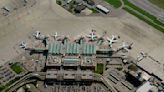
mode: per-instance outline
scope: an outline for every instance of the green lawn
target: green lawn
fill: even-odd
[[[112,7],[118,8],[123,4],[119,1],[121,0],[104,0],[107,2],[112,5],[114,6]]]
[[[95,72],[99,74],[102,74],[104,69],[104,64],[98,63],[96,66]]]
[[[20,74],[23,70],[21,66],[20,67],[19,63],[14,63],[16,64],[13,64],[9,67],[18,74]]]
[[[164,9],[164,0],[149,0],[150,2],[154,4],[163,9]]]

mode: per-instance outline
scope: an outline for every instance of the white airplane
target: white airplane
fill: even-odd
[[[95,33],[95,30],[91,30],[93,31],[88,35],[86,36],[92,40],[90,41],[92,41],[96,40],[97,36]]]
[[[140,52],[140,54],[137,58],[138,61],[140,61],[144,59],[147,55],[146,53],[142,52]]]
[[[107,39],[108,43],[109,41],[109,46],[112,47],[112,44],[117,42],[118,37],[113,35],[112,36],[111,40],[108,36]]]
[[[37,39],[39,39],[41,35],[41,32],[39,31],[35,31],[37,32],[33,33],[33,36]]]
[[[123,43],[121,47],[119,47],[117,51],[123,49],[127,51],[128,53],[129,51],[132,47],[133,43],[128,44],[124,42]]]
[[[42,36],[40,31],[35,31],[37,32],[33,33],[33,35],[35,38],[35,39],[39,40],[43,40],[48,38],[48,36],[43,35]]]
[[[2,9],[8,12],[10,12],[10,8],[6,7],[2,7]]]
[[[23,41],[19,44],[20,49],[21,48],[26,49],[27,45],[27,43]]]
[[[55,40],[58,36],[59,37],[57,32],[56,31],[54,35],[51,36],[54,37]]]

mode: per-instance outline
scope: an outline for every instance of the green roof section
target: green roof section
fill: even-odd
[[[71,64],[78,63],[80,60],[76,58],[66,58],[68,59],[63,59],[63,62],[66,64]]]
[[[92,44],[86,43],[80,44],[73,42],[68,42],[64,44],[63,43],[59,41],[54,41],[56,42],[49,43],[48,48],[48,53],[51,54],[62,54],[73,55],[78,54],[91,55],[96,54],[96,44]]]
[[[56,41],[54,42],[49,44],[48,48],[48,52],[52,54],[61,54],[62,43]]]
[[[85,43],[85,39],[84,38],[80,38],[79,42],[80,40],[80,44],[84,44]]]
[[[83,44],[83,49],[82,54],[96,54],[96,45],[94,44]]]
[[[67,43],[66,45],[66,49],[65,53],[68,54],[79,54],[80,45],[76,43]]]

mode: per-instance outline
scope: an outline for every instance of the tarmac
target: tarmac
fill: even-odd
[[[128,42],[134,42],[133,49],[130,53],[133,57],[137,57],[138,53],[141,52],[146,52],[150,54],[157,60],[162,63],[164,63],[164,57],[163,59],[164,53],[164,42],[164,34],[155,29],[149,25],[130,14],[125,12],[123,14],[122,12],[120,16],[104,17],[100,16],[92,16],[78,17],[73,15],[67,11],[63,8],[56,4],[55,0],[36,0],[36,4],[34,6],[30,7],[25,7],[17,10],[13,12],[7,16],[0,15],[0,22],[1,20],[0,29],[0,65],[6,63],[7,61],[12,59],[22,53],[22,52],[19,48],[18,44],[22,41],[28,41],[29,36],[34,32],[38,30],[39,31],[40,31],[44,34],[52,34],[58,31],[59,35],[65,35],[71,37],[83,34],[87,34],[88,33],[93,29],[94,29],[98,32],[96,33],[101,35],[106,30],[110,37],[112,34],[116,35],[120,35],[121,38]],[[9,2],[9,0],[1,0],[0,3],[0,7],[3,7],[4,3]],[[12,0],[13,3],[14,0]]]

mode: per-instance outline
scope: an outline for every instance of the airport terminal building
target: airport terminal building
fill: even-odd
[[[92,81],[94,76],[93,75],[97,63],[96,60],[97,59],[96,56],[97,50],[99,49],[99,45],[96,44],[98,43],[92,42],[87,42],[83,39],[80,39],[76,42],[71,42],[67,40],[69,39],[66,39],[62,41],[57,41],[49,42],[48,47],[47,45],[48,53],[48,54],[46,62],[46,79],[49,80],[60,80],[58,81],[65,80],[71,80],[82,81],[80,80],[87,81]]]

